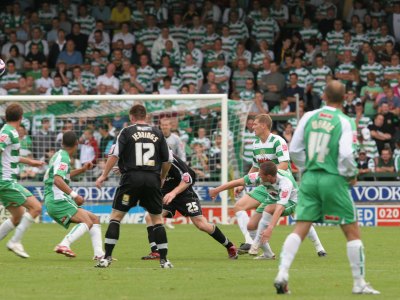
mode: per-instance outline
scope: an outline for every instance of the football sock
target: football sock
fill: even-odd
[[[288,278],[288,272],[291,265],[297,253],[302,241],[299,235],[294,233],[290,233],[292,234],[289,234],[284,243],[282,251],[280,257],[281,257],[280,262],[279,269],[278,278]]]
[[[233,245],[229,240],[215,224],[214,226],[214,231],[210,234],[208,234],[212,237],[217,241],[224,246],[224,247],[229,248]]]
[[[12,238],[11,237],[11,242],[15,243],[19,243],[21,241],[22,237],[25,232],[31,225],[34,221],[34,219],[27,211],[23,216],[21,222],[16,226],[16,230]]]
[[[160,260],[162,259],[166,259],[168,251],[168,244],[166,232],[164,227],[163,224],[157,224],[153,226],[154,237],[160,256]]]
[[[269,242],[267,242],[265,243],[260,245],[260,247],[263,251],[265,256],[271,257],[275,255],[272,250],[270,246]]]
[[[119,238],[120,230],[120,222],[117,220],[110,220],[110,221],[105,237],[105,258],[113,256],[112,255],[112,253],[115,246]]]
[[[15,228],[15,226],[12,222],[10,218],[7,219],[7,220],[3,222],[0,226],[0,240],[4,239],[8,234],[11,231]]]
[[[365,285],[365,260],[364,249],[363,244],[361,240],[354,240],[347,242],[347,254],[350,264],[354,281],[354,285],[361,286]]]
[[[261,236],[264,230],[266,229],[272,218],[272,215],[264,211],[261,219],[259,222],[255,239],[254,240],[255,243],[260,243],[261,239]]]
[[[253,241],[247,229],[247,225],[249,221],[249,218],[246,211],[239,211],[235,214],[237,218],[238,225],[241,231],[245,238],[245,243],[252,244],[253,242]]]
[[[151,250],[151,252],[157,252],[157,247],[154,236],[154,227],[152,224],[151,226],[147,226],[148,239]]]
[[[94,252],[94,256],[95,256],[99,257],[104,255],[104,252],[102,248],[102,242],[101,225],[99,224],[93,224],[90,230],[89,231],[91,237],[92,245]]]
[[[325,250],[320,241],[317,233],[314,227],[312,226],[311,225],[309,232],[308,231],[307,237],[311,240],[314,245],[315,248],[317,252],[324,251],[326,251]]]
[[[82,236],[87,232],[89,231],[88,225],[84,223],[80,223],[75,226],[72,229],[65,237],[61,243],[59,245],[63,246],[70,247],[70,245]]]

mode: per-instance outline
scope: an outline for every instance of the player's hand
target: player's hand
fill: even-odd
[[[41,167],[45,165],[46,163],[43,161],[35,160],[31,160],[30,166],[35,167]]]
[[[105,178],[102,174],[96,181],[96,183],[95,183],[97,188],[101,188],[101,187],[103,183],[106,179],[106,176]]]
[[[350,179],[349,182],[350,186],[355,186],[357,183],[357,178],[352,178],[354,179]]]
[[[84,198],[81,196],[79,195],[75,198],[74,199],[75,203],[79,206],[83,205],[84,201]]]
[[[218,189],[212,188],[209,189],[209,194],[213,201],[214,200],[215,200],[219,193],[217,190]]]
[[[241,194],[244,189],[244,186],[239,186],[241,187],[237,187],[234,189],[234,193],[235,197],[237,197]]]
[[[261,238],[261,243],[263,243],[263,244],[269,241],[271,237],[272,233],[272,228],[268,226],[263,232]]]
[[[90,170],[94,168],[94,164],[92,162],[88,162],[84,164],[83,167],[84,171]]]
[[[167,205],[175,199],[176,195],[174,192],[169,192],[171,193],[166,194],[163,199],[163,203]]]

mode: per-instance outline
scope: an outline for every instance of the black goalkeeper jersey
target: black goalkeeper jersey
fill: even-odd
[[[122,174],[131,171],[151,171],[159,174],[160,172],[162,163],[170,161],[170,156],[167,143],[162,133],[158,128],[145,124],[135,124],[122,129],[118,136],[114,145],[109,154],[111,155],[119,157],[118,166]]]
[[[162,192],[164,195],[170,192],[175,188],[183,181],[188,184],[190,184],[186,191],[193,191],[192,187],[195,182],[195,172],[184,162],[177,156],[173,153],[173,159],[172,164],[162,188]],[[181,192],[184,193],[185,191]]]

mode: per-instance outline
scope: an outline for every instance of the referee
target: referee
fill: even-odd
[[[154,225],[153,229],[154,237],[160,256],[160,264],[161,268],[173,268],[172,264],[167,259],[167,251],[168,246],[166,232],[163,225],[162,212],[162,200],[161,187],[166,177],[171,166],[172,157],[170,157],[169,150],[165,138],[160,130],[147,124],[146,121],[146,108],[142,105],[134,105],[130,110],[129,114],[132,125],[122,129],[110,153],[103,172],[96,182],[96,186],[100,188],[111,170],[117,162],[122,176],[113,202],[109,225],[105,237],[105,257],[95,266],[105,268],[109,266],[112,260],[112,252],[119,238],[120,224],[121,221],[130,208],[136,206],[140,199],[140,205],[146,209],[150,215],[151,221]]]

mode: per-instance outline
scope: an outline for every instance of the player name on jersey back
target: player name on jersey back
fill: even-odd
[[[157,142],[157,141],[159,138],[154,134],[150,132],[138,131],[132,135],[133,139],[136,141],[140,139],[149,139],[153,141],[153,142]],[[139,127],[136,129],[141,130],[146,130],[145,128],[141,128]],[[151,130],[151,126],[150,128],[149,126],[147,130]]]

